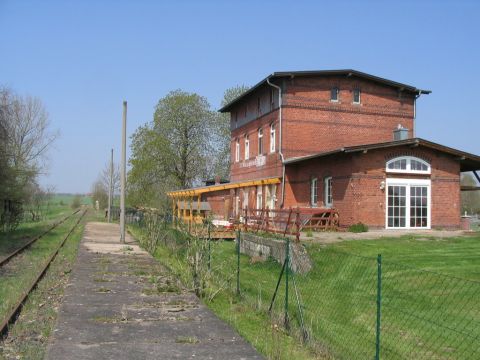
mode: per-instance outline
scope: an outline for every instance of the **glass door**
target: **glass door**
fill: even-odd
[[[388,187],[388,228],[402,228],[406,227],[406,194],[407,186],[403,185],[392,185]]]
[[[387,228],[426,229],[430,228],[430,180],[396,179],[387,179],[387,211],[386,218]]]

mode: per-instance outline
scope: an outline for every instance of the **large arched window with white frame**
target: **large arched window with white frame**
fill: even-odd
[[[387,189],[386,194],[386,227],[392,229],[412,228],[422,229],[426,229],[430,228],[431,211],[431,179],[386,178]],[[431,174],[431,167],[429,163],[422,159],[411,156],[402,156],[389,160],[386,164],[386,173]]]
[[[422,159],[416,157],[410,156],[400,156],[402,157],[397,157],[387,161],[386,168],[386,172],[409,173],[431,174],[431,167],[429,163]]]

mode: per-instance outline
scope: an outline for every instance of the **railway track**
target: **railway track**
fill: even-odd
[[[29,295],[36,287],[39,282],[43,277],[47,271],[50,265],[57,255],[70,236],[77,227],[89,209],[85,209],[79,218],[64,238],[56,249],[54,253],[50,256],[44,265],[26,291],[23,292],[18,301],[12,309],[2,321],[0,324],[0,339],[4,338],[8,332],[9,325],[14,323],[23,306]],[[51,228],[45,232],[39,237],[37,239],[46,234],[46,233],[62,223],[72,216],[80,211],[80,209],[68,216],[60,222],[56,224]],[[20,251],[16,251],[14,255],[10,257],[10,259],[17,254]],[[2,266],[4,263],[2,259]],[[21,250],[24,250],[27,246]]]
[[[22,246],[6,256],[1,259],[0,260],[0,267],[4,265],[17,255],[22,252],[38,240],[57,227],[63,223],[71,217],[78,213],[81,209],[78,209],[71,214],[67,216],[61,220],[55,223],[49,228],[39,235],[33,238],[26,243]]]

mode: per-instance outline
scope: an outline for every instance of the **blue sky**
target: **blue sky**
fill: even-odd
[[[49,154],[49,174],[41,179],[43,185],[54,185],[59,192],[87,192],[109,158],[109,151],[113,146],[117,160],[120,154],[122,100],[128,100],[128,135],[132,134],[138,126],[151,120],[156,102],[170,91],[179,88],[206,96],[214,109],[218,108],[224,89],[239,84],[253,85],[273,71],[351,68],[434,91],[418,100],[417,136],[480,155],[480,107],[476,105],[480,98],[480,26],[480,2],[468,1],[171,1],[45,1],[0,0],[0,84],[8,86],[20,93],[40,96],[48,110],[53,129],[60,129],[61,136]]]

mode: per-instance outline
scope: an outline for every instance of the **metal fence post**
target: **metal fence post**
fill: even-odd
[[[375,360],[380,360],[380,344],[381,322],[381,315],[382,283],[382,257],[380,253],[377,257],[377,298],[376,305],[377,309],[376,320],[376,341]]]
[[[210,223],[209,221],[207,226],[208,236],[208,269],[210,272],[211,268],[211,230]]]
[[[290,257],[289,250],[290,246],[289,242],[289,238],[287,236],[286,240],[285,259],[285,311],[285,327],[288,331],[289,329],[288,307],[289,293],[289,275]]]
[[[240,295],[240,244],[241,238],[240,233],[240,229],[238,229],[236,239],[237,237],[237,287],[236,291],[237,295]]]

